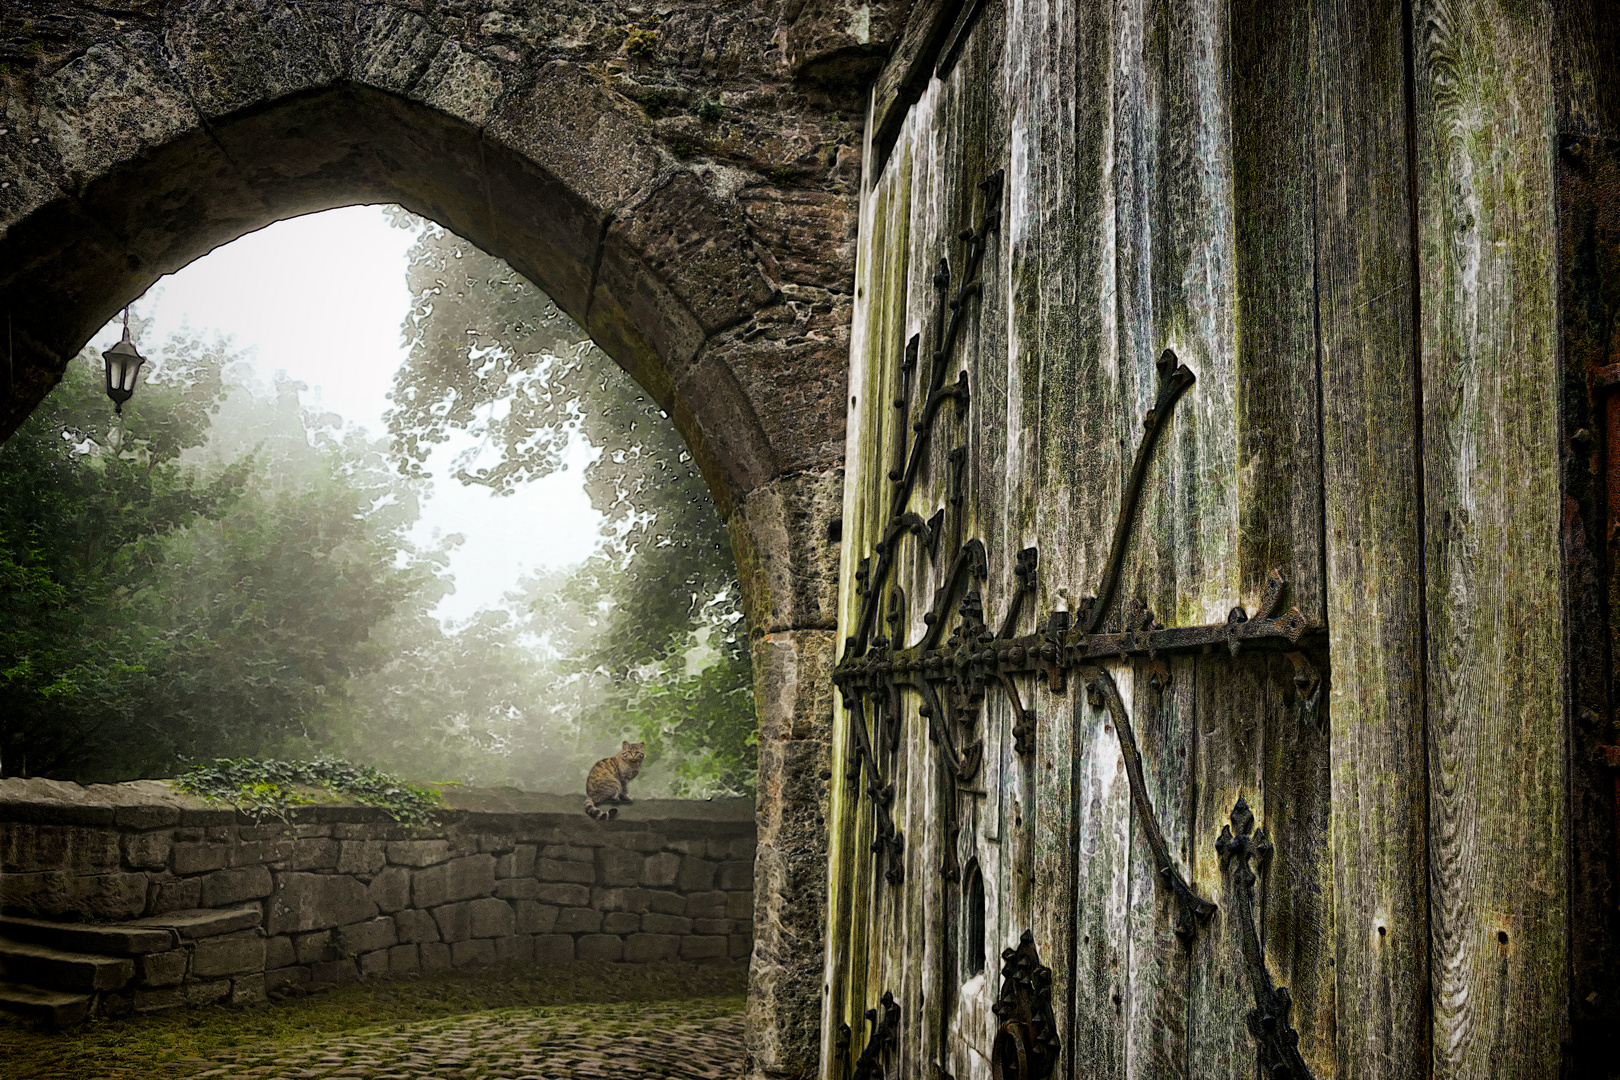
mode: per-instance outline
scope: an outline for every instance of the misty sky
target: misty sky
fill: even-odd
[[[161,355],[161,342],[184,322],[211,338],[213,329],[235,337],[237,347],[254,349],[259,378],[267,385],[278,370],[310,386],[303,399],[381,436],[393,375],[405,359],[399,327],[409,306],[405,258],[415,234],[390,225],[381,207],[357,206],[280,222],[220,248],[157,283],[135,309],[156,322],[138,345],[146,356]],[[457,590],[437,610],[441,618],[460,619],[497,602],[525,570],[556,568],[583,560],[595,546],[599,519],[583,490],[582,466],[590,459],[588,447],[576,446],[569,470],[520,487],[512,497],[495,497],[482,487],[466,487],[449,478],[447,464],[470,442],[462,438],[440,446],[429,467],[435,478],[431,497],[424,502],[417,540],[426,542],[435,531],[465,534],[451,561]],[[117,338],[104,333],[95,339],[99,349]]]

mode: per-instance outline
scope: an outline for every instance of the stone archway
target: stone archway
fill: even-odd
[[[13,4],[0,28],[0,344],[6,363],[0,437],[16,429],[94,330],[153,282],[217,246],[279,219],[360,202],[396,202],[461,234],[533,279],[668,411],[696,456],[729,523],[752,628],[760,742],[756,934],[750,997],[751,1073],[806,1076],[816,1069],[825,877],[825,799],[846,373],[861,109],[853,95],[906,5],[799,4],[791,13],[748,3],[647,9],[515,0],[406,6],[261,0],[193,1],[116,10],[76,3]]]

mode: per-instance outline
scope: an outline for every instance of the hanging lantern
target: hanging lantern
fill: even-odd
[[[128,322],[128,309],[126,308],[122,340],[103,353],[106,377],[106,393],[115,404],[115,412],[121,414],[123,404],[132,396],[138,373],[145,360],[135,348],[131,340]]]

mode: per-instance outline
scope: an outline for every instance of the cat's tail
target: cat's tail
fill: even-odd
[[[597,807],[591,798],[587,797],[583,808],[585,813],[590,817],[597,820],[606,820],[615,818],[617,813],[617,807],[611,807],[605,810]]]

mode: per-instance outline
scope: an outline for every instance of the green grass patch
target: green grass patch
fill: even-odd
[[[672,963],[635,965],[573,961],[545,965],[518,964],[373,981],[301,999],[248,1008],[209,1007],[118,1019],[97,1019],[67,1031],[33,1030],[23,1022],[0,1013],[0,1080],[128,1080],[183,1076],[214,1067],[210,1059],[307,1050],[327,1039],[501,1009],[581,1006],[600,1022],[613,1020],[596,1006],[617,1002],[663,1002],[696,1020],[742,1011],[746,979],[745,963],[698,965]]]

